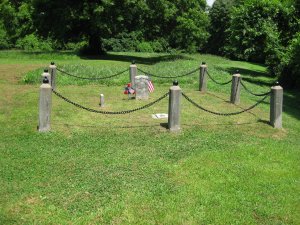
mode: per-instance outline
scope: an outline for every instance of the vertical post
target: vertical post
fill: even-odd
[[[207,66],[205,62],[202,62],[202,65],[200,67],[199,85],[199,91],[204,92],[208,91],[207,90]]]
[[[51,62],[50,66],[49,67],[49,72],[51,76],[51,80],[50,84],[51,84],[53,90],[56,90],[56,76],[57,70],[56,70],[57,68],[54,62]]]
[[[43,82],[43,83],[40,87],[39,107],[39,123],[38,128],[39,132],[45,132],[50,131],[50,119],[51,115],[52,95],[52,88],[47,77],[44,77]]]
[[[272,87],[271,88],[270,107],[270,123],[273,127],[278,129],[282,128],[282,117],[283,99],[283,89],[277,82],[276,85]]]
[[[44,69],[44,71],[41,76],[41,81],[43,84],[44,81],[45,76],[48,80],[51,87],[51,76],[49,72],[48,73],[48,69]]]
[[[169,101],[168,120],[168,127],[171,132],[176,132],[180,131],[180,106],[181,94],[181,90],[179,86],[177,81],[174,81],[172,86],[169,91]]]
[[[100,94],[100,107],[104,107],[104,95],[102,94]]]
[[[130,66],[130,82],[132,87],[136,86],[135,85],[135,78],[137,75],[137,64],[136,66],[135,62],[134,60]]]
[[[235,73],[232,77],[231,93],[230,102],[233,104],[239,104],[240,102],[240,96],[241,84],[241,80],[242,78],[240,74],[238,72],[236,75]]]

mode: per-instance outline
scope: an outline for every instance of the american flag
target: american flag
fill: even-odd
[[[154,90],[154,86],[150,79],[148,79],[148,89],[151,94]]]

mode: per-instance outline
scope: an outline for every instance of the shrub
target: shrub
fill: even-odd
[[[27,35],[23,38],[18,40],[16,44],[16,47],[22,49],[29,51],[49,51],[53,50],[51,40],[49,39],[44,40],[39,38],[34,34],[30,34],[28,35]]]
[[[139,43],[137,47],[138,51],[141,52],[151,52],[149,53],[153,52],[153,50],[152,46],[150,42],[144,42],[146,41]]]
[[[10,47],[9,43],[9,39],[5,30],[3,26],[4,25],[0,23],[0,49],[8,49]]]
[[[284,57],[281,65],[282,69],[281,75],[280,75],[279,79],[281,82],[283,86],[291,88],[300,87],[300,36],[300,32],[298,32],[295,36],[288,48],[287,52]]]

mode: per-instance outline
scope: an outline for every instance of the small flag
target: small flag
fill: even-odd
[[[150,81],[152,80],[148,80],[148,89],[151,94],[154,90],[154,86],[152,82]]]

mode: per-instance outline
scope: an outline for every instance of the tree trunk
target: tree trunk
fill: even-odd
[[[102,43],[100,37],[100,35],[98,34],[91,34],[89,37],[89,41],[88,45],[89,43],[87,50],[87,54],[94,55],[99,55],[104,54],[104,51],[102,47]]]

